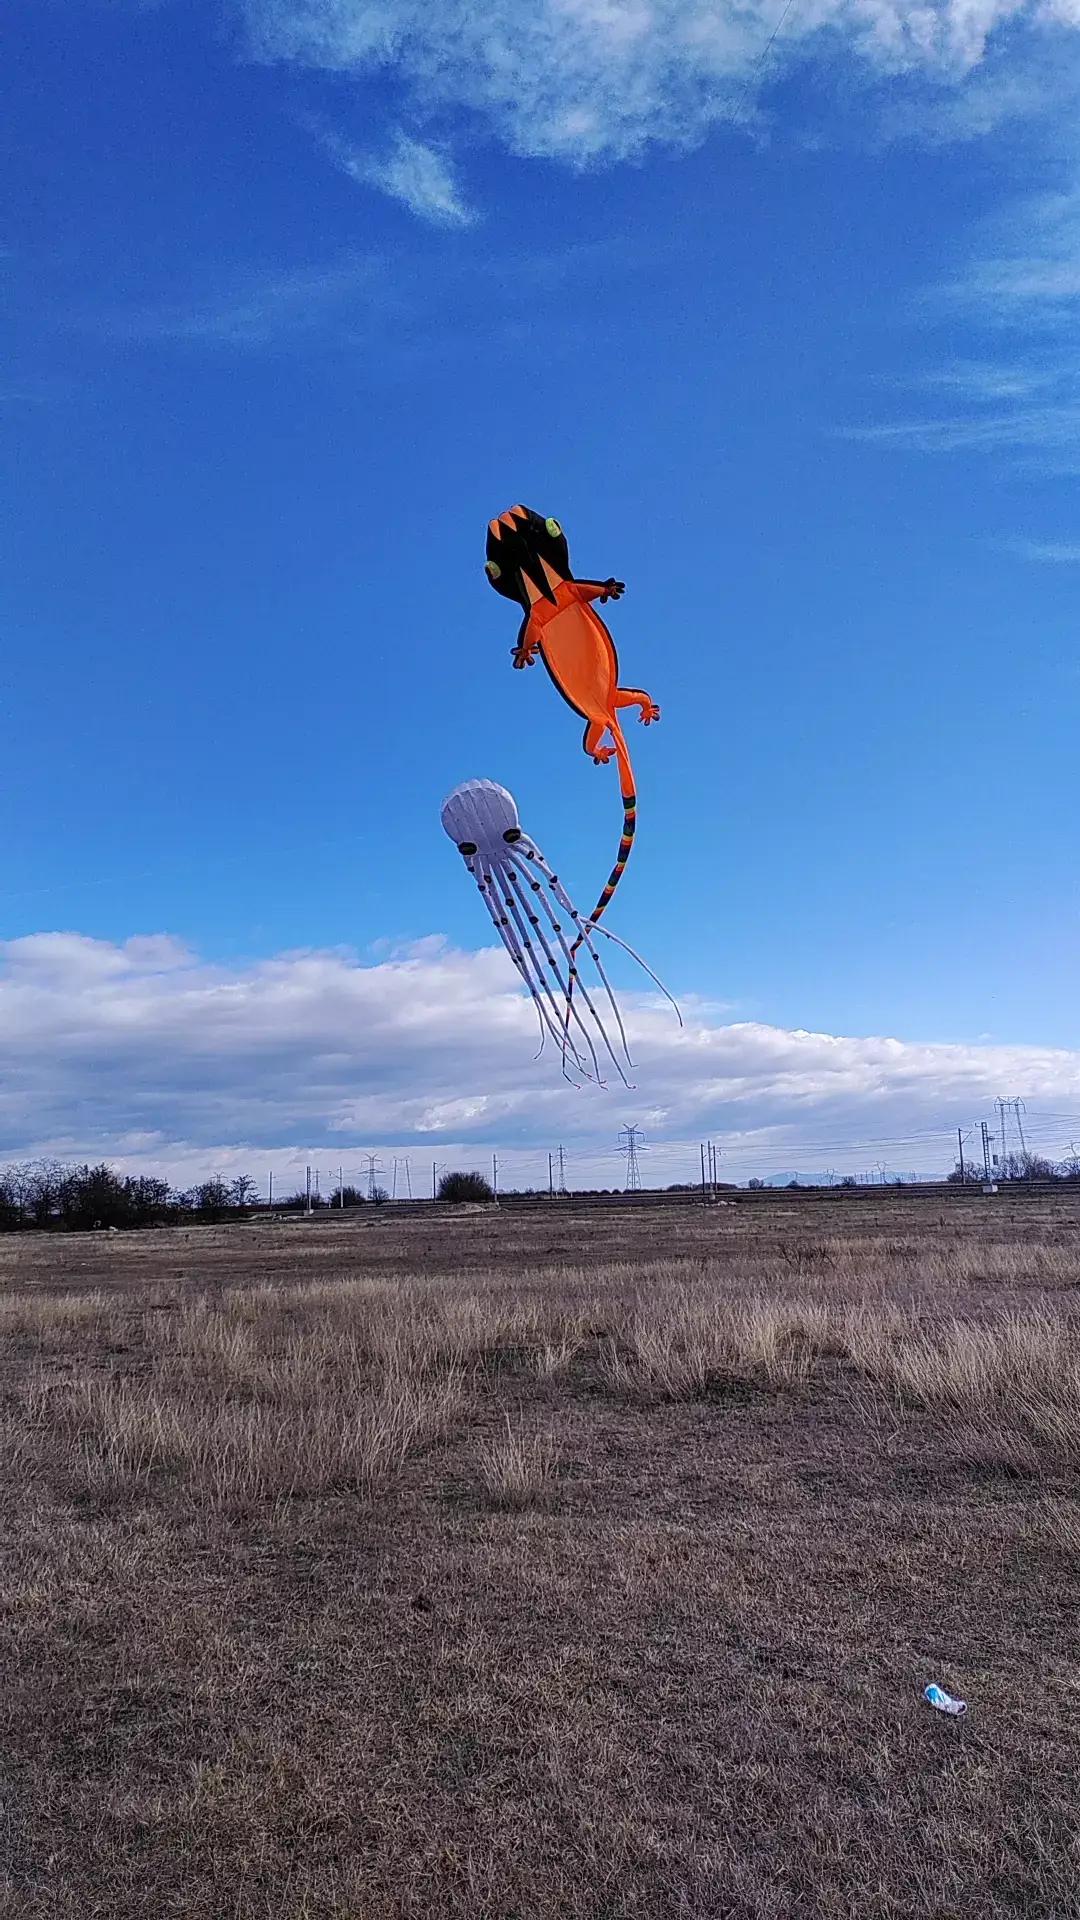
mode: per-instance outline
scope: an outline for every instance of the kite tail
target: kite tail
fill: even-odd
[[[614,740],[623,806],[623,828],[616,860],[608,879],[591,913],[585,921],[583,930],[574,941],[570,949],[570,964],[564,1032],[564,1046],[568,1040],[576,972],[576,957],[585,939],[607,908],[618,886],[629,859],[636,831],[636,796],[633,770],[628,748],[617,722],[611,729]]]
[[[633,771],[628,749],[620,729],[613,729],[624,814],[623,828],[616,860],[608,880],[586,922],[586,927],[591,929],[607,908],[617,888],[630,857],[636,830],[636,797]]]

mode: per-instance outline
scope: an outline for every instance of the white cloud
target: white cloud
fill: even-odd
[[[1080,184],[1073,180],[1061,189],[1029,196],[1011,205],[990,231],[984,247],[945,292],[952,301],[1003,327],[1054,329],[1058,323],[1074,320],[1080,298]]]
[[[943,316],[952,331],[961,316],[970,336],[991,348],[987,357],[948,364],[922,382],[948,395],[950,411],[847,428],[846,437],[910,452],[1004,454],[1025,467],[1060,473],[1080,472],[1080,351],[1076,348],[1080,320],[1080,184],[1071,177],[1063,187],[1013,201],[986,229],[971,258],[949,283],[928,295],[919,317],[923,323]]]
[[[863,1166],[883,1156],[902,1169],[951,1166],[951,1128],[978,1118],[1002,1088],[1024,1087],[1029,1108],[1080,1109],[1080,1052],[1021,1046],[954,1045],[788,1031],[758,1023],[716,1024],[699,1005],[685,1004],[686,1030],[680,1032],[668,1007],[647,998],[624,997],[638,1083],[634,1095],[567,1087],[551,1057],[535,1061],[536,1022],[501,949],[464,954],[432,941],[366,966],[346,951],[294,952],[243,965],[211,964],[161,934],[113,944],[72,933],[43,933],[0,945],[0,1044],[6,1067],[0,1094],[0,1159],[51,1153],[67,1157],[104,1157],[186,1181],[212,1168],[276,1168],[282,1180],[313,1156],[332,1169],[367,1147],[412,1154],[414,1166],[461,1158],[481,1164],[494,1144],[510,1178],[534,1176],[552,1142],[565,1141],[579,1170],[590,1165],[611,1181],[616,1131],[627,1117],[646,1120],[653,1131],[652,1177],[678,1179],[704,1131],[721,1141],[730,1167],[745,1174],[795,1164]]]
[[[84,322],[118,339],[192,342],[235,348],[263,347],[286,336],[308,339],[333,321],[337,325],[374,303],[382,310],[387,298],[384,264],[378,256],[349,254],[327,264],[289,269],[258,267],[231,270],[222,283],[200,297],[197,293],[181,302],[119,308]]]
[[[1080,565],[1080,542],[1062,542],[1026,540],[1016,542],[1013,549],[1022,557],[1040,563],[1070,565]]]
[[[781,18],[778,0],[535,0],[526,6],[513,0],[280,0],[239,0],[254,57],[292,62],[336,72],[395,76],[422,110],[448,106],[473,110],[517,154],[555,158],[576,165],[635,157],[650,143],[677,146],[696,143],[716,124],[745,113],[747,82],[757,81],[760,59]],[[905,72],[957,84],[977,67],[991,45],[1020,23],[1042,37],[1077,27],[1075,0],[1048,6],[1041,0],[796,0],[770,52],[770,63],[794,55],[850,53],[879,75]]]
[[[399,130],[388,151],[381,155],[368,154],[349,145],[330,129],[312,127],[318,140],[342,170],[357,182],[374,187],[403,202],[415,215],[439,225],[455,228],[471,224],[475,216],[463,198],[448,158],[434,147]]]

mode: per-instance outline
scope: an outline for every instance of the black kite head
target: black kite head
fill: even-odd
[[[554,589],[561,582],[572,578],[566,537],[559,522],[518,504],[489,523],[486,550],[486,571],[490,582],[497,592],[520,605],[527,611],[539,596],[554,601]]]

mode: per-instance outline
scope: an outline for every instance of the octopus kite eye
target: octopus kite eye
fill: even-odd
[[[546,529],[549,535],[553,538],[557,538],[561,536],[562,530],[560,523],[553,517],[548,517],[545,522]]]
[[[498,564],[492,560],[488,560],[485,564],[485,570],[490,580],[494,582],[501,576],[501,569]]]
[[[458,850],[463,856],[468,857],[476,854],[478,850],[476,844],[471,842],[465,842],[459,843]]]
[[[503,834],[503,839],[508,843],[512,844],[520,840],[521,836],[521,829],[518,827],[513,827],[505,830]]]

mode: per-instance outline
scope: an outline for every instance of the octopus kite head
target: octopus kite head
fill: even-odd
[[[442,807],[441,818],[444,829],[466,861],[479,854],[484,861],[504,856],[507,847],[522,840],[522,832],[516,802],[506,789],[487,779],[474,779],[461,784],[448,797]]]
[[[572,577],[566,537],[559,521],[518,504],[488,523],[485,569],[491,584],[501,595],[518,603],[528,612],[537,592],[550,600],[554,600],[556,586]],[[525,579],[526,574],[537,591],[530,595]]]

